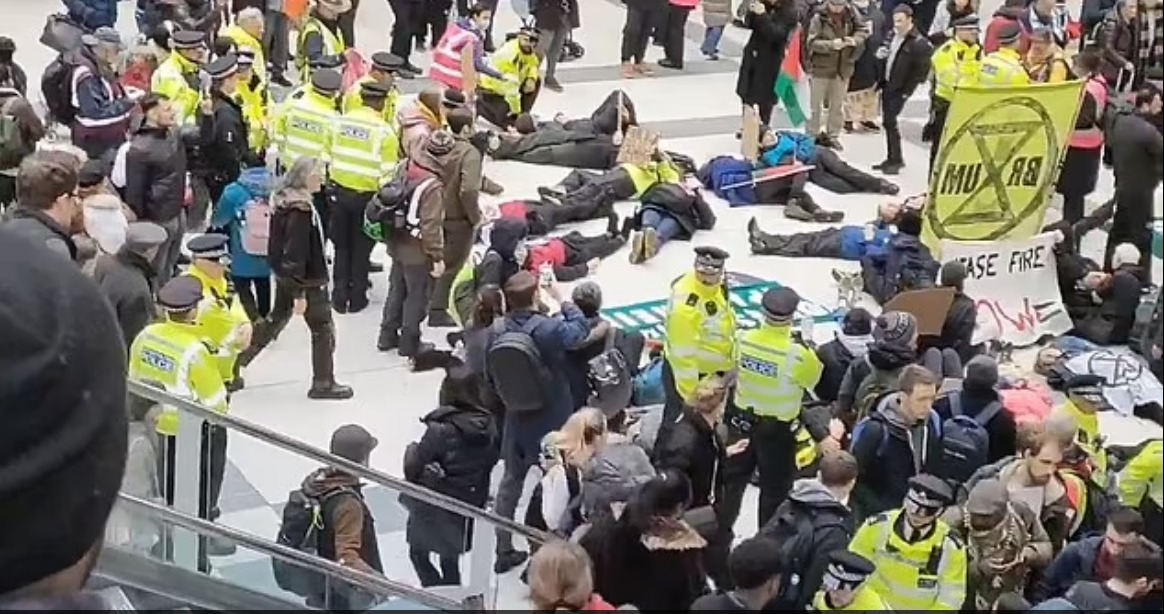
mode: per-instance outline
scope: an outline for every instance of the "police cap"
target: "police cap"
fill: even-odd
[[[391,90],[387,85],[374,81],[365,82],[360,85],[360,93],[362,98],[366,100],[371,99],[382,99],[387,97]]]
[[[950,486],[942,479],[930,474],[923,474],[911,477],[907,485],[909,489],[905,499],[922,508],[933,510],[940,510],[954,502],[954,495]]]
[[[376,52],[371,57],[372,67],[377,70],[391,73],[395,73],[405,66],[405,61],[400,57],[388,52]]]
[[[1063,388],[1069,397],[1085,400],[1098,405],[1102,405],[1106,403],[1103,393],[1103,388],[1106,384],[1106,380],[1103,376],[1092,373],[1085,373],[1072,376],[1065,381]],[[1132,357],[1127,360],[1134,360]]]
[[[203,292],[201,280],[189,275],[181,275],[172,279],[158,291],[157,301],[160,306],[169,311],[185,311],[193,308],[201,301]]]
[[[797,309],[800,299],[796,291],[787,287],[773,287],[765,291],[761,300],[761,307],[766,318],[775,321],[787,322],[792,319]]]
[[[178,30],[170,34],[170,41],[172,49],[193,49],[205,46],[206,42],[205,34],[201,32],[192,30]]]
[[[1019,40],[1022,34],[1022,29],[1020,25],[1016,23],[1006,23],[1000,26],[998,36],[998,40],[1000,44],[1009,44]]]
[[[256,58],[254,52],[249,49],[241,48],[236,51],[237,60],[240,67],[253,65]]]
[[[967,15],[955,19],[951,22],[951,26],[956,30],[974,30],[976,31],[980,29],[980,23],[977,15]]]
[[[313,89],[322,94],[333,94],[338,92],[342,85],[342,78],[339,72],[332,69],[315,70],[312,75],[311,82]]]
[[[326,55],[315,59],[309,60],[309,67],[314,70],[325,69],[333,69],[338,70],[343,64],[343,59],[338,56],[326,56]]]
[[[695,266],[696,270],[705,270],[711,272],[718,272],[723,270],[726,260],[730,257],[729,253],[722,249],[714,246],[700,246],[693,249],[696,255]]]
[[[827,590],[852,589],[857,587],[875,572],[876,568],[874,564],[863,556],[845,549],[833,550],[829,555],[828,564],[825,574],[824,585]]]
[[[233,54],[227,54],[212,61],[205,66],[204,70],[213,80],[224,80],[236,74],[238,70],[238,58]]]
[[[208,233],[196,236],[192,238],[187,242],[187,246],[193,258],[213,260],[228,255],[228,236],[215,233]]]
[[[530,41],[535,43],[539,41],[540,35],[539,31],[535,28],[531,26],[522,26],[517,33],[518,36],[528,38]]]

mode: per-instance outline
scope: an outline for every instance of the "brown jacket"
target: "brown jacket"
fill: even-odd
[[[483,162],[481,153],[465,139],[457,137],[454,147],[447,156],[444,171],[444,220],[446,224],[451,223],[466,224],[477,227],[481,221],[481,214],[479,199],[484,180],[482,169]]]
[[[390,256],[404,265],[430,265],[436,262],[444,262],[444,239],[445,197],[444,176],[448,167],[448,154],[439,157],[433,155],[425,149],[419,147],[405,167],[409,185],[420,189],[420,185],[427,179],[432,178],[434,182],[426,187],[420,196],[417,215],[419,219],[419,238],[413,234],[395,233],[388,243]]]
[[[357,496],[343,496],[336,499],[327,521],[332,535],[332,544],[320,544],[321,557],[331,553],[334,562],[362,571],[374,574],[378,571],[363,559],[366,546],[363,542],[366,509],[364,505]],[[308,496],[320,497],[339,488],[359,489],[359,479],[337,470],[323,469],[310,474],[301,486]]]
[[[807,50],[809,57],[809,72],[813,78],[833,79],[838,78],[847,79],[852,76],[858,56],[858,51],[869,34],[865,21],[852,6],[846,6],[845,12],[838,16],[834,16],[825,8],[820,9],[810,20],[807,37]],[[837,50],[832,47],[833,41],[849,37],[855,43]]]

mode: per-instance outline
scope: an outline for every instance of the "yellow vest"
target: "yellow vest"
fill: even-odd
[[[1071,72],[1066,57],[1061,53],[1056,51],[1039,63],[1024,62],[1032,82],[1041,83],[1061,83],[1075,78]]]
[[[1029,85],[1031,80],[1023,64],[1021,54],[1011,49],[1003,48],[986,56],[982,61],[977,84],[983,87],[1001,87]]]
[[[196,325],[173,322],[161,322],[149,325],[136,337],[129,351],[128,364],[128,378],[134,381],[159,387],[174,395],[187,399],[223,414],[228,411],[227,394],[220,372]],[[178,418],[175,408],[163,405],[156,427],[158,434],[173,436],[178,435]]]
[[[490,56],[490,65],[501,74],[515,79],[515,82],[499,79],[482,73],[477,77],[480,90],[504,97],[512,114],[521,113],[521,87],[527,80],[538,80],[540,62],[536,54],[523,52],[520,48],[519,41],[515,38],[505,43]]]
[[[397,163],[399,146],[394,128],[377,112],[367,107],[359,107],[339,117],[336,122],[330,149],[331,154],[330,179],[341,187],[360,192],[374,192],[389,179]]]
[[[818,611],[881,611],[890,609],[877,593],[863,583],[857,590],[853,597],[853,602],[843,608],[833,608],[828,606],[823,589],[816,594],[812,606]]]
[[[1068,399],[1063,405],[1060,411],[1069,416],[1075,421],[1078,427],[1076,438],[1076,444],[1089,455],[1093,466],[1091,474],[1092,480],[1101,487],[1106,488],[1108,480],[1108,461],[1106,448],[1104,447],[1098,417],[1095,413],[1083,412]]]
[[[623,163],[619,165],[629,176],[635,188],[635,194],[632,198],[638,198],[655,183],[666,183],[679,184],[682,180],[682,173],[672,164],[665,162],[651,162],[645,166],[641,166],[629,163]]]
[[[974,83],[981,64],[981,49],[977,43],[966,43],[956,38],[951,38],[941,45],[932,55],[931,60],[934,78],[934,91],[935,95],[949,102],[953,97],[955,89],[960,86]]]
[[[239,353],[245,348],[241,346],[240,332],[243,327],[249,325],[250,321],[240,301],[225,278],[217,280],[212,279],[192,265],[184,274],[198,279],[202,283],[203,297],[199,304],[196,322],[204,340],[209,343],[223,380],[228,382],[233,380],[233,369]]]
[[[1128,462],[1118,475],[1118,484],[1121,503],[1138,510],[1148,498],[1158,508],[1164,507],[1164,441],[1157,439],[1148,442],[1140,452]]]
[[[672,283],[665,323],[664,354],[673,372],[676,388],[684,401],[692,394],[701,377],[719,372],[729,372],[734,368],[736,360],[736,346],[735,341],[736,319],[724,286],[708,286],[698,281],[692,270]]]
[[[331,140],[335,123],[339,116],[333,100],[319,94],[313,90],[309,90],[278,115],[273,125],[272,138],[277,148],[279,161],[287,169],[302,156],[310,156],[319,158],[325,162],[329,161]]]
[[[876,570],[865,585],[874,591],[890,609],[897,611],[960,610],[966,595],[967,558],[964,547],[945,522],[938,519],[930,537],[913,543],[907,542],[894,529],[903,510],[898,509],[871,517],[864,522],[850,542],[849,550],[864,557],[874,564]]]
[[[738,376],[735,397],[735,405],[759,416],[772,417],[785,422],[795,420],[800,413],[804,390],[814,388],[823,371],[823,365],[814,352],[792,341],[790,325],[776,326],[765,323],[760,328],[742,333],[739,342]]]
[[[306,42],[310,34],[318,33],[322,36],[324,53],[325,56],[340,56],[346,51],[347,45],[342,37],[342,33],[334,33],[323,25],[321,21],[315,16],[310,16],[300,29],[295,57],[295,65],[300,74],[300,83],[310,83],[311,71],[310,63],[305,48]]]
[[[202,97],[199,79],[199,65],[185,58],[175,51],[153,72],[151,79],[151,90],[169,100],[172,104],[178,125],[193,124],[197,116]]]
[[[251,35],[236,24],[229,27],[223,31],[222,35],[231,39],[238,48],[245,49],[251,52],[254,56],[254,60],[253,71],[264,81],[266,81],[267,73],[267,69],[262,42]]]
[[[269,103],[269,97],[266,83],[260,79],[254,87],[249,83],[239,83],[238,89],[236,93],[236,100],[240,106],[248,126],[248,144],[251,150],[261,154],[265,152],[269,142],[267,107]]]
[[[364,106],[362,98],[361,89],[362,84],[372,82],[374,79],[370,76],[365,76],[347,90],[342,99],[341,108],[344,114]],[[383,115],[385,120],[391,124],[395,125],[400,96],[399,91],[394,88],[388,95],[385,103]]]

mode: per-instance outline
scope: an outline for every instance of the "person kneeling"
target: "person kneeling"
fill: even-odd
[[[479,116],[504,129],[510,128],[518,116],[530,113],[542,86],[539,75],[540,62],[534,50],[538,41],[538,33],[534,28],[522,27],[516,35],[511,38],[492,54],[491,61],[492,67],[502,75],[501,79],[488,75],[480,75],[476,106]]]
[[[690,240],[697,230],[712,230],[716,222],[715,214],[698,190],[691,190],[677,183],[658,183],[648,189],[640,198],[640,205],[634,216],[634,226],[639,229],[631,239],[630,263],[640,264],[654,257],[664,243],[674,239]]]

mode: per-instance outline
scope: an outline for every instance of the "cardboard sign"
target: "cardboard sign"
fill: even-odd
[[[652,162],[658,149],[659,134],[650,132],[638,126],[632,126],[627,129],[616,160],[618,164],[628,163],[638,166],[645,166]]]
[[[918,335],[940,335],[947,315],[952,304],[955,292],[953,288],[928,288],[901,292],[895,296],[883,306],[883,312],[892,311],[906,312],[914,315],[918,322]]]
[[[757,110],[750,106],[743,107],[741,136],[741,152],[745,159],[750,162],[756,162],[759,157],[759,146],[761,123]]]

